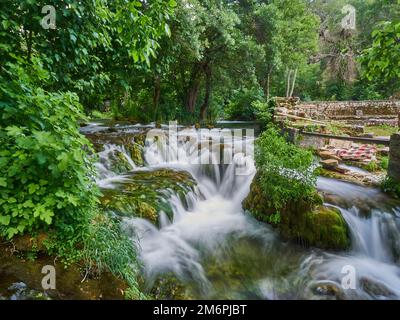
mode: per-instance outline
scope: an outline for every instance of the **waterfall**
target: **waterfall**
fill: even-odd
[[[103,188],[113,188],[115,183],[127,179],[130,171],[170,168],[190,172],[198,186],[186,194],[185,199],[173,194],[169,199],[173,215],[169,216],[160,211],[158,227],[142,218],[123,218],[122,228],[137,246],[143,266],[143,273],[150,286],[161,275],[171,273],[186,283],[196,283],[200,297],[230,297],[237,298],[254,297],[268,299],[400,299],[400,269],[398,264],[400,257],[400,210],[397,204],[376,189],[362,187],[331,179],[318,178],[318,189],[326,195],[327,204],[339,208],[351,231],[352,246],[349,251],[332,253],[312,248],[303,248],[283,241],[271,227],[256,221],[242,209],[241,203],[248,193],[255,173],[255,167],[253,158],[254,138],[233,136],[224,140],[224,132],[216,130],[198,131],[191,128],[177,130],[177,140],[172,142],[166,133],[167,128],[162,127],[146,140],[144,151],[145,167],[137,168],[123,146],[105,145],[97,164],[99,185]],[[222,270],[210,279],[210,266],[223,264],[238,265],[246,271],[244,275],[227,274]],[[122,153],[129,165],[126,172],[113,172],[112,161],[116,153]],[[344,288],[342,281],[350,269],[355,271],[355,288]],[[221,163],[217,160],[226,154],[231,154],[230,163]],[[166,138],[156,138],[157,134]]]

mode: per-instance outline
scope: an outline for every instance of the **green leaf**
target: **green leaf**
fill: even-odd
[[[0,215],[0,224],[6,226],[8,226],[10,224],[11,218],[9,215],[5,215],[7,216]]]
[[[10,22],[7,20],[3,20],[2,23],[3,28],[6,30],[7,30],[10,25]]]
[[[7,180],[4,178],[0,178],[0,187],[7,187]]]

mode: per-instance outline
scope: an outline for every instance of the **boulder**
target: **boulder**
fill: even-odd
[[[146,219],[154,224],[158,223],[159,214],[162,210],[168,217],[172,219],[172,209],[171,204],[168,200],[172,194],[177,194],[184,201],[187,194],[192,191],[196,184],[190,173],[183,171],[178,171],[170,169],[161,169],[152,171],[140,171],[131,173],[125,176],[126,180],[116,183],[117,189],[103,190],[103,195],[100,200],[104,209],[111,211],[118,216],[123,217],[138,217]]]
[[[329,170],[336,170],[338,168],[339,164],[338,160],[332,159],[321,160],[320,162],[323,168]]]
[[[293,241],[302,245],[319,247],[319,248],[335,250],[343,250],[348,248],[350,244],[350,240],[348,227],[340,211],[335,208],[323,206],[323,199],[316,191],[313,197],[294,202],[289,200],[284,207],[279,210],[280,220],[270,218],[277,214],[277,210],[271,207],[267,195],[263,194],[257,175],[252,183],[248,197],[243,202],[243,208],[249,211],[256,219],[274,225],[279,231],[281,236],[285,239]]]
[[[333,159],[339,161],[341,161],[341,158],[337,156],[333,152],[326,150],[322,150],[318,152],[318,154],[321,158],[325,160],[328,159]]]

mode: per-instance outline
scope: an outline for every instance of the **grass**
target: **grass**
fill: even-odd
[[[113,119],[114,115],[111,111],[107,112],[102,112],[95,110],[93,110],[89,116],[91,120],[104,120],[104,119],[108,120]]]
[[[399,128],[398,127],[394,127],[387,125],[381,125],[377,126],[368,126],[365,128],[365,132],[368,133],[373,133],[375,137],[376,136],[390,136],[393,134],[398,132],[399,130]]]
[[[138,277],[140,266],[137,257],[136,248],[132,241],[120,230],[119,223],[104,215],[99,215],[91,226],[90,235],[85,241],[84,246],[84,256],[86,275],[95,276],[100,276],[104,271],[109,271],[114,275],[126,281],[129,287],[125,295],[127,299],[145,299],[148,297],[139,290]]]

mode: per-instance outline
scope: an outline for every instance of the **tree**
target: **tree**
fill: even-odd
[[[43,2],[36,0],[3,0],[1,6],[1,18],[0,35],[4,53],[12,53],[30,60],[33,54],[39,55],[45,68],[50,71],[53,79],[48,85],[47,90],[70,90],[78,93],[82,102],[88,107],[100,102],[105,94],[110,88],[111,78],[113,63],[117,60],[123,61],[127,66],[142,63],[149,64],[150,56],[154,56],[159,45],[157,41],[165,34],[169,32],[169,28],[166,22],[169,17],[171,10],[177,3],[173,0],[154,0],[148,3],[130,0],[65,0],[52,1],[56,15],[56,29],[45,29],[41,25],[41,20],[46,15],[41,13]]]
[[[361,60],[365,68],[365,75],[370,81],[377,82],[386,86],[387,86],[392,94],[400,90],[400,22],[396,22],[385,22],[380,25],[378,29],[374,31],[372,35],[373,38],[373,42],[372,46],[364,51]]]

